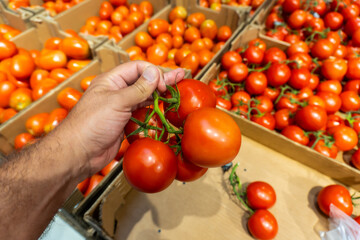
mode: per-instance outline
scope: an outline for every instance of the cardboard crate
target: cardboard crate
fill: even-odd
[[[184,6],[187,10],[189,14],[196,12],[200,12],[205,14],[206,18],[214,20],[218,26],[227,25],[232,29],[233,33],[232,37],[229,39],[223,47],[222,50],[215,54],[215,55],[212,59],[197,75],[192,77],[196,79],[200,79],[202,75],[206,72],[209,66],[214,62],[218,61],[224,50],[228,49],[231,41],[236,35],[240,33],[245,26],[249,11],[250,10],[246,8],[235,11],[233,7],[227,6],[223,6],[220,12],[208,8],[200,7],[196,1],[188,0],[171,0],[169,5],[165,7],[159,12],[157,14],[153,15],[152,19],[158,18],[168,20],[168,15],[172,9],[176,6]],[[130,47],[135,45],[135,36],[138,32],[143,31],[147,32],[147,24],[145,23],[137,28],[137,29],[123,38],[118,44],[124,50],[125,54],[127,54],[125,51]]]
[[[244,119],[233,113],[224,109],[221,109],[233,117],[242,130],[243,134],[267,146],[316,170],[344,184],[352,187],[355,189],[360,190],[360,171],[349,164],[350,153],[339,152],[336,159],[329,158],[310,148],[297,143],[274,131],[269,130],[251,121]],[[249,27],[245,34],[238,37],[232,44],[232,49],[236,49],[240,46],[246,46],[248,41],[257,37],[261,37],[266,43],[270,47],[276,46],[285,50],[289,44],[285,44],[281,41],[278,41],[267,37],[262,38],[260,34],[260,29]],[[214,64],[201,80],[206,83],[215,78],[220,71],[220,64]]]
[[[10,25],[10,26],[15,28],[20,31],[24,31],[32,26],[31,21],[30,23],[30,18],[34,16],[34,13],[31,12],[26,10],[27,9],[20,8],[17,12],[7,8],[7,3],[3,1],[0,1],[0,24],[5,24]]]
[[[87,223],[97,230],[101,239],[140,239],[144,240],[151,239],[201,239],[214,240],[253,239],[247,229],[247,220],[249,216],[233,194],[228,180],[229,172],[223,173],[221,168],[213,168],[197,181],[184,184],[176,181],[167,189],[162,192],[154,194],[145,194],[131,188],[122,173],[113,181],[85,214],[84,218]],[[320,239],[317,231],[326,229],[328,225],[328,220],[317,207],[316,200],[317,193],[325,186],[337,183],[329,177],[255,141],[243,135],[240,152],[233,162],[240,164],[237,172],[244,185],[254,181],[266,181],[274,187],[277,197],[276,203],[270,210],[278,220],[279,230],[276,239],[282,240],[295,239],[299,240]],[[359,215],[360,207],[354,207],[354,215]],[[355,191],[350,189],[351,194]],[[271,137],[268,141],[272,141]]]

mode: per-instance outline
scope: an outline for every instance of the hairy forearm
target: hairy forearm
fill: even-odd
[[[75,188],[78,182],[87,177],[89,171],[82,155],[75,149],[76,144],[69,141],[76,139],[69,135],[71,131],[67,131],[64,125],[62,129],[57,129],[52,133],[33,145],[21,151],[10,156],[0,167],[0,214],[1,218],[0,223],[0,239],[37,239],[56,213],[58,209]]]

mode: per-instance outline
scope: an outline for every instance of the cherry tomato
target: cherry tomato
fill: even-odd
[[[252,121],[270,130],[274,130],[275,128],[275,123],[276,125],[275,119],[271,113],[269,112],[268,112],[264,114],[258,114],[254,115],[251,117],[251,121]]]
[[[325,109],[321,107],[312,105],[309,105],[304,107],[298,111],[297,112],[295,116],[295,120],[298,125],[302,128],[307,131],[317,131],[322,129],[325,128],[327,121],[327,114]]]
[[[275,127],[277,130],[281,130],[288,126],[293,124],[294,120],[294,119],[290,110],[288,109],[281,109],[277,111],[276,111],[274,115],[275,121]]]
[[[85,193],[84,194],[85,197],[89,195],[98,185],[102,180],[104,178],[103,176],[99,174],[96,174],[92,176],[89,181],[89,185]]]
[[[278,63],[286,60],[286,55],[283,51],[276,47],[272,47],[272,48],[267,49],[264,54],[263,62],[266,64],[270,62],[274,63],[276,62]]]
[[[348,65],[347,65],[345,60],[343,59],[325,59],[327,60],[323,61],[321,68],[321,72],[323,76],[327,79],[331,79],[341,81],[347,72],[348,68]]]
[[[259,47],[255,46],[249,46],[245,51],[243,54],[243,56],[247,61],[248,63],[253,64],[261,64],[263,60],[264,56],[264,51],[262,51]]]
[[[1,60],[12,57],[13,56],[17,53],[17,49],[15,44],[12,42],[5,39],[0,39],[0,60]]]
[[[322,140],[322,139],[318,141],[313,148],[314,150],[327,157],[333,158],[334,159],[337,157],[338,149],[335,145],[336,144],[330,143],[326,144],[324,140]],[[312,147],[315,142],[314,140],[313,140],[309,142],[308,146],[311,147]]]
[[[59,50],[46,50],[48,51],[43,51],[39,57],[38,62],[39,63],[37,63],[39,67],[46,70],[50,70],[58,68],[62,68],[66,66],[67,60],[65,53]]]
[[[148,61],[156,65],[160,65],[164,63],[167,59],[168,55],[168,48],[163,44],[154,44],[148,48],[146,53],[147,55]]]
[[[148,25],[148,31],[151,36],[155,38],[162,33],[167,33],[169,29],[170,25],[169,24],[166,20],[162,19],[154,19],[150,21]]]
[[[323,82],[322,82],[318,85],[317,90],[319,92],[332,92],[338,95],[342,92],[342,87],[340,82],[336,80],[327,80]]]
[[[67,66],[67,67],[70,71],[75,72],[79,71],[91,62],[91,60],[77,60],[73,59],[71,60],[70,60],[66,66]]]
[[[341,105],[341,99],[337,94],[330,92],[318,92],[316,95],[323,99],[325,103],[325,110],[326,110],[328,114],[332,114],[336,112],[340,109]]]
[[[358,169],[360,169],[360,149],[356,150],[353,154],[351,158],[351,164]]]
[[[24,109],[30,105],[32,103],[31,90],[27,88],[18,88],[11,94],[10,99],[9,106],[18,111],[20,111]]]
[[[37,100],[46,94],[58,85],[58,82],[55,80],[50,78],[46,78],[38,82],[38,84],[33,88],[32,93],[32,98],[35,102]]]
[[[196,12],[191,14],[190,14],[187,19],[187,23],[194,27],[199,28],[201,26],[202,22],[204,22],[206,20],[206,16],[202,13],[200,12]]]
[[[329,134],[332,135],[335,141],[335,144],[338,149],[342,151],[348,151],[352,149],[357,145],[358,141],[358,136],[355,130],[350,127],[341,125],[328,129]]]
[[[167,145],[159,141],[148,138],[142,138],[132,143],[126,152],[123,161],[123,168],[125,176],[130,184],[136,189],[143,192],[150,193],[160,192],[168,187],[172,183],[176,176],[177,170],[177,162],[176,157],[172,149]]]
[[[243,63],[238,63],[231,66],[228,72],[228,77],[230,81],[237,83],[244,81],[248,75],[248,67]]]
[[[52,111],[51,112],[45,123],[44,127],[44,131],[46,134],[53,130],[56,127],[65,119],[68,113],[68,112],[66,109],[62,108],[57,108]]]
[[[84,194],[86,191],[89,185],[90,179],[91,178],[86,178],[85,180],[79,183],[78,182],[77,189]]]
[[[258,209],[253,215],[252,214],[248,221],[248,227],[249,231],[254,238],[259,239],[274,239],[278,231],[278,224],[275,217],[267,210],[262,209]]]
[[[185,122],[184,128],[184,132],[181,145],[184,157],[196,165],[203,167],[217,167],[225,165],[234,159],[238,153],[241,145],[241,133],[239,128],[233,119],[225,113],[215,108],[202,108],[190,113]],[[194,146],[198,146],[195,149]]]
[[[109,164],[104,167],[100,172],[101,175],[105,176],[109,174],[119,163],[117,160],[112,160]]]
[[[286,64],[282,63],[273,63],[269,68],[266,73],[267,79],[270,86],[276,87],[280,86],[284,84],[289,80],[291,75],[291,71],[289,67]]]
[[[30,56],[23,54],[18,54],[14,56],[13,56],[11,60],[10,73],[15,77],[18,79],[25,79],[29,77],[35,69],[35,64],[33,60]]]
[[[357,111],[360,107],[360,99],[356,91],[345,91],[340,94],[341,102],[341,106],[340,110],[344,112],[353,111]]]
[[[204,37],[208,38],[212,40],[216,38],[218,32],[218,28],[214,20],[210,19],[207,19],[201,23],[200,28],[200,32],[202,37]],[[222,40],[217,39],[220,41]]]
[[[268,209],[272,207],[275,204],[276,200],[276,194],[272,186],[269,184],[265,182],[260,181],[256,181],[249,184],[246,189],[246,194],[247,202],[252,209]]]
[[[26,121],[25,125],[28,132],[35,137],[40,137],[44,132],[44,127],[46,122],[49,117],[49,114],[47,113],[40,113],[31,117]]]
[[[294,141],[303,145],[307,145],[309,142],[309,138],[301,128],[295,125],[290,125],[286,127],[281,131],[281,134],[290,139]]]
[[[181,153],[180,152],[177,156],[177,169],[176,180],[184,182],[189,182],[194,181],[198,179],[204,175],[207,171],[209,169],[197,166],[189,161],[183,158]]]
[[[69,70],[64,68],[56,68],[58,69],[53,69],[50,73],[49,78],[56,80],[59,84],[60,83],[64,81],[70,77],[73,73]]]
[[[9,106],[10,99],[11,95],[16,89],[16,87],[12,82],[8,81],[3,81],[1,82],[0,83],[0,107],[5,107]]]
[[[220,107],[227,110],[230,110],[232,106],[231,101],[228,100],[228,98],[220,97],[216,97],[216,106]]]
[[[309,84],[310,77],[311,75],[308,69],[304,68],[299,68],[301,69],[292,69],[291,71],[291,75],[288,82],[289,85],[296,89],[301,89],[305,87]]]
[[[17,135],[14,141],[14,148],[18,150],[22,148],[28,144],[30,142],[35,139],[34,136],[33,136],[29,133],[22,133],[18,135]]]
[[[82,93],[75,89],[68,87],[64,89],[58,94],[57,99],[58,103],[64,108],[69,111],[74,107],[77,102],[78,102],[82,95]]]
[[[335,185],[330,185],[323,188],[319,193],[317,199],[318,206],[325,215],[329,216],[330,208],[331,203],[341,210],[346,214],[350,216],[352,214],[353,210],[352,200],[349,191],[344,187],[343,186],[334,184]]]
[[[349,79],[360,79],[360,58],[353,58],[348,60],[348,66],[346,74],[346,77]]]
[[[227,70],[231,68],[234,65],[242,62],[242,58],[241,58],[240,54],[234,51],[228,51],[222,56],[221,60],[222,68],[226,69]]]
[[[8,108],[6,109],[1,112],[0,113],[0,123],[3,123],[15,116],[17,113],[17,111],[11,108]]]

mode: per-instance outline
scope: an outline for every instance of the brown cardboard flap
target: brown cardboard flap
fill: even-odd
[[[31,22],[30,24],[29,20],[34,14],[28,11],[20,9],[16,12],[11,10],[6,7],[6,3],[4,1],[0,1],[0,23],[8,24],[9,25],[21,31],[24,31],[30,27],[31,27]]]

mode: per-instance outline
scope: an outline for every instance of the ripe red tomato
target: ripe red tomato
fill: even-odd
[[[119,163],[117,160],[113,160],[100,171],[101,175],[105,176],[109,174]]]
[[[161,134],[161,130],[157,130],[149,129],[146,134],[143,132],[138,133],[134,135],[129,136],[132,132],[136,131],[140,126],[138,124],[131,120],[129,120],[124,129],[124,132],[127,137],[127,139],[129,143],[133,143],[135,141],[140,138],[149,137],[153,139],[157,136],[159,138]],[[152,111],[152,109],[145,107],[136,110],[132,112],[132,117],[142,122],[144,122],[147,117],[149,116]],[[149,120],[148,125],[160,128],[164,127],[159,116],[155,113],[153,117]],[[165,141],[167,138],[167,133],[166,131],[161,139]]]
[[[325,110],[326,110],[328,114],[332,114],[336,112],[340,109],[341,105],[341,98],[337,94],[330,92],[318,92],[316,95],[323,99],[325,103]]]
[[[357,92],[353,91],[345,91],[340,94],[341,102],[341,106],[340,110],[344,112],[353,111],[357,111],[360,107],[360,99]]]
[[[243,56],[246,60],[248,63],[253,64],[261,64],[263,60],[264,56],[264,51],[260,48],[256,46],[249,46],[245,51],[243,54]]]
[[[335,145],[342,151],[348,151],[352,149],[357,145],[358,141],[358,136],[355,130],[350,127],[341,125],[339,126],[328,129],[329,134],[332,135],[335,140]]]
[[[327,144],[323,141],[325,140],[320,140],[315,144],[314,149],[314,150],[327,157],[333,158],[334,159],[336,158],[338,153],[338,148],[334,145],[336,144],[331,143]],[[315,140],[313,140],[309,142],[308,146],[311,147],[312,147],[315,142]]]
[[[327,123],[326,125],[326,129],[331,129],[329,128],[335,127],[341,125],[345,125],[345,121],[339,116],[334,114],[330,115],[328,115]]]
[[[252,121],[270,130],[274,130],[276,122],[274,117],[273,116],[270,112],[268,112],[264,114],[256,114],[251,117],[251,121]]]
[[[80,99],[82,95],[82,93],[75,89],[69,87],[64,89],[58,94],[57,99],[58,103],[64,108],[69,111],[71,110]]]
[[[276,104],[275,106],[277,110],[284,109],[289,109],[292,113],[296,112],[299,106],[297,103],[292,101],[292,99],[294,100],[298,100],[296,95],[292,93],[288,92],[283,95]]]
[[[288,82],[289,85],[296,89],[301,89],[307,87],[309,83],[311,74],[308,69],[304,68],[299,68],[301,69],[292,69],[291,71],[291,75]]]
[[[287,20],[288,25],[293,29],[298,29],[302,28],[305,24],[307,19],[307,12],[299,9],[295,11],[291,13],[291,14]]]
[[[325,128],[326,127],[327,119],[327,114],[325,109],[321,107],[312,105],[308,105],[298,111],[297,112],[295,116],[295,120],[297,124],[298,125],[303,129],[307,131],[317,131]]]
[[[290,69],[286,64],[282,63],[273,63],[269,68],[266,73],[268,84],[273,87],[277,87],[287,83],[290,78],[291,74],[291,70]]]
[[[353,154],[351,158],[351,164],[358,169],[360,169],[360,149],[356,150]]]
[[[243,91],[236,91],[231,97],[231,102],[233,106],[238,106],[245,105],[249,102],[251,97],[250,96],[247,92]]]
[[[183,158],[181,153],[180,152],[177,156],[177,171],[176,178],[178,181],[187,182],[195,181],[201,177],[206,173],[208,169],[207,168],[203,168],[198,166]]]
[[[48,118],[44,126],[44,131],[45,133],[49,133],[51,131],[61,123],[66,117],[68,113],[68,112],[66,109],[62,108],[56,108],[50,113]]]
[[[229,99],[225,97],[216,97],[216,106],[220,107],[224,109],[229,110],[232,108],[232,104],[231,101],[227,100]]]
[[[103,176],[99,174],[96,174],[94,175],[90,178],[88,187],[85,193],[84,194],[85,197],[89,195],[97,186],[102,180],[104,178]]]
[[[225,165],[234,159],[238,153],[241,145],[241,133],[239,128],[233,119],[229,115],[218,109],[214,108],[202,108],[190,113],[185,122],[184,128],[184,132],[181,145],[184,157],[196,165],[203,167],[217,167]]]
[[[180,105],[176,113],[173,109],[165,113],[166,118],[175,126],[179,127],[183,126],[185,120],[188,115],[192,112],[198,109],[205,107],[210,107],[214,108],[216,105],[216,96],[209,87],[209,86],[197,80],[191,79],[184,79],[176,85],[178,89],[180,94]],[[171,98],[171,94],[167,91],[166,98]],[[165,104],[165,108],[167,108],[169,104]]]
[[[344,77],[347,72],[348,68],[348,66],[345,60],[343,59],[327,59],[322,62],[321,71],[322,75],[327,79],[331,79],[341,81]]]
[[[273,109],[273,104],[269,97],[262,95],[255,97],[255,101],[252,102],[251,105],[252,108],[256,108],[258,111],[255,110],[251,113],[256,114],[259,112],[264,113],[271,112]]]
[[[243,63],[238,63],[231,66],[228,72],[228,77],[230,81],[237,83],[244,81],[248,75],[248,70],[247,66]]]
[[[317,199],[318,206],[325,215],[329,216],[330,209],[330,205],[333,204],[338,208],[344,212],[346,214],[350,216],[352,214],[353,210],[352,200],[349,192],[344,186],[333,184],[335,185],[330,185],[323,188],[319,193]]]
[[[230,69],[232,66],[238,63],[240,63],[242,62],[242,58],[241,58],[240,54],[235,51],[228,51],[222,56],[221,60],[222,68],[224,68],[226,70]]]
[[[264,93],[265,90],[267,86],[267,78],[265,74],[261,72],[251,72],[248,76],[245,81],[245,88],[248,93],[254,95],[258,95]]]
[[[260,209],[259,209],[249,218],[248,223],[248,228],[252,236],[257,239],[274,239],[278,231],[278,224],[276,219],[268,210]]]
[[[332,92],[338,95],[342,92],[342,86],[340,82],[341,81],[333,80],[327,80],[322,82],[318,85],[317,90],[319,92]]]
[[[274,115],[275,121],[275,127],[277,130],[281,130],[288,126],[293,124],[294,120],[293,116],[292,115],[290,110],[288,109],[281,109],[277,111],[276,111]]]
[[[252,209],[268,209],[272,207],[275,204],[276,200],[276,194],[272,186],[269,184],[265,182],[260,181],[256,181],[249,184],[246,189],[246,194],[247,202]]]
[[[167,145],[159,141],[148,138],[142,138],[132,143],[126,152],[123,161],[123,168],[125,176],[130,184],[137,190],[148,193],[153,193],[161,191],[168,187],[172,183],[176,176],[177,170],[177,162],[176,157],[172,149]]]
[[[348,66],[346,74],[346,77],[349,79],[360,79],[360,58],[352,58],[348,60]]]
[[[17,135],[14,141],[14,148],[18,150],[19,149],[23,148],[25,146],[30,142],[35,139],[34,136],[33,136],[29,133],[22,133],[18,135]]]
[[[295,125],[290,125],[286,127],[281,131],[281,134],[290,139],[294,141],[303,145],[307,145],[309,142],[309,138],[304,131],[299,127]]]
[[[269,62],[275,63],[276,62],[278,63],[286,60],[286,54],[280,49],[276,47],[271,47],[273,48],[270,48],[265,51],[263,60],[264,64],[267,64]]]

